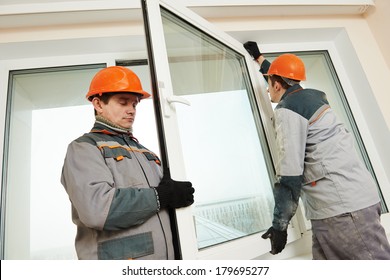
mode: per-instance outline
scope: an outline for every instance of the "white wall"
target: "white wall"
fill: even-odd
[[[375,6],[369,9],[365,17],[366,18],[371,31],[373,34],[385,59],[388,68],[390,68],[390,36],[388,36],[388,29],[390,25],[390,19],[389,15],[390,11],[390,1],[386,0],[375,0]]]

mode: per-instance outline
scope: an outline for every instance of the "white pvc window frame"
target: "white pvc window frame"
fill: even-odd
[[[225,33],[218,30],[211,24],[184,7],[178,7],[164,1],[146,0],[151,39],[154,62],[156,70],[156,77],[162,110],[168,117],[163,119],[165,135],[169,137],[166,142],[166,146],[169,156],[169,167],[173,178],[181,180],[187,180],[184,168],[185,164],[181,152],[181,145],[174,111],[165,105],[167,99],[172,98],[173,89],[171,79],[165,42],[160,9],[162,7],[199,29],[205,32],[236,51],[244,55],[249,68],[253,67],[252,60],[243,47],[241,43],[236,40]],[[180,240],[182,259],[252,259],[266,253],[270,250],[269,240],[265,240],[261,239],[261,233],[255,234],[207,248],[199,250],[197,246],[196,230],[194,226],[191,207],[176,210],[176,215]],[[265,101],[266,95],[262,94],[265,88],[265,81],[257,78],[252,68],[249,73],[256,96],[266,134],[268,135],[271,151],[276,151],[272,139],[273,135],[272,116],[270,103]],[[294,218],[293,222],[296,226],[289,227],[289,243],[301,237],[299,225]]]

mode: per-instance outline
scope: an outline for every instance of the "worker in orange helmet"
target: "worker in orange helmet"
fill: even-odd
[[[381,209],[380,200],[374,179],[358,156],[353,145],[353,137],[337,119],[335,112],[331,108],[324,92],[318,90],[301,88],[300,82],[306,79],[305,65],[299,57],[293,54],[282,54],[271,63],[265,59],[259,50],[256,42],[248,41],[243,45],[260,66],[260,70],[268,82],[268,91],[272,102],[277,103],[274,113],[276,139],[279,153],[276,168],[278,179],[273,189],[275,202],[274,214],[272,226],[263,234],[263,238],[271,240],[271,254],[279,254],[286,246],[288,224],[296,211],[300,196],[304,204],[306,216],[311,221],[313,238],[312,251],[313,259],[390,259],[390,247],[385,231],[380,222]]]
[[[132,133],[132,127],[135,120],[137,105],[141,100],[150,97],[150,94],[143,90],[138,76],[127,67],[113,66],[99,71],[92,80],[86,97],[94,107],[96,120],[92,130],[69,144],[63,167],[61,181],[69,197],[72,207],[72,219],[78,228],[75,243],[78,259],[174,259],[174,252],[169,214],[167,210],[189,206],[194,202],[192,182],[175,181],[163,175],[160,160],[154,153],[141,145]]]

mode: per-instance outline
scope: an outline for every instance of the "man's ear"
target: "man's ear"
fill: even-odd
[[[274,83],[274,88],[277,93],[282,87],[280,82],[276,81]]]
[[[100,113],[98,114],[102,113],[102,100],[96,97],[94,97],[91,102],[92,102],[92,104],[97,113]]]

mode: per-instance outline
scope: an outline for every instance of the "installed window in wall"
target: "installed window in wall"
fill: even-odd
[[[90,129],[94,118],[93,113],[85,98],[85,92],[91,78],[103,65],[91,65],[84,67],[71,67],[40,69],[16,71],[11,72],[7,109],[7,125],[5,157],[3,176],[3,195],[5,195],[5,208],[2,209],[5,221],[2,230],[4,236],[3,253],[5,259],[70,259],[76,257],[74,249],[75,227],[72,223],[71,216],[70,202],[59,180],[63,161],[68,143]]]
[[[11,72],[7,109],[7,127],[3,177],[3,197],[2,218],[3,222],[1,235],[4,241],[2,245],[2,258],[7,259],[77,259],[74,247],[76,228],[71,219],[71,205],[67,195],[60,181],[61,171],[67,147],[70,142],[90,130],[94,122],[94,114],[92,105],[85,98],[91,79],[105,64],[83,66],[50,68],[15,71]],[[158,146],[151,100],[144,100],[138,107],[138,117],[134,125],[135,134],[148,147],[158,153]],[[148,77],[147,64],[131,68],[144,80]],[[145,82],[144,89],[150,92],[149,83]]]

